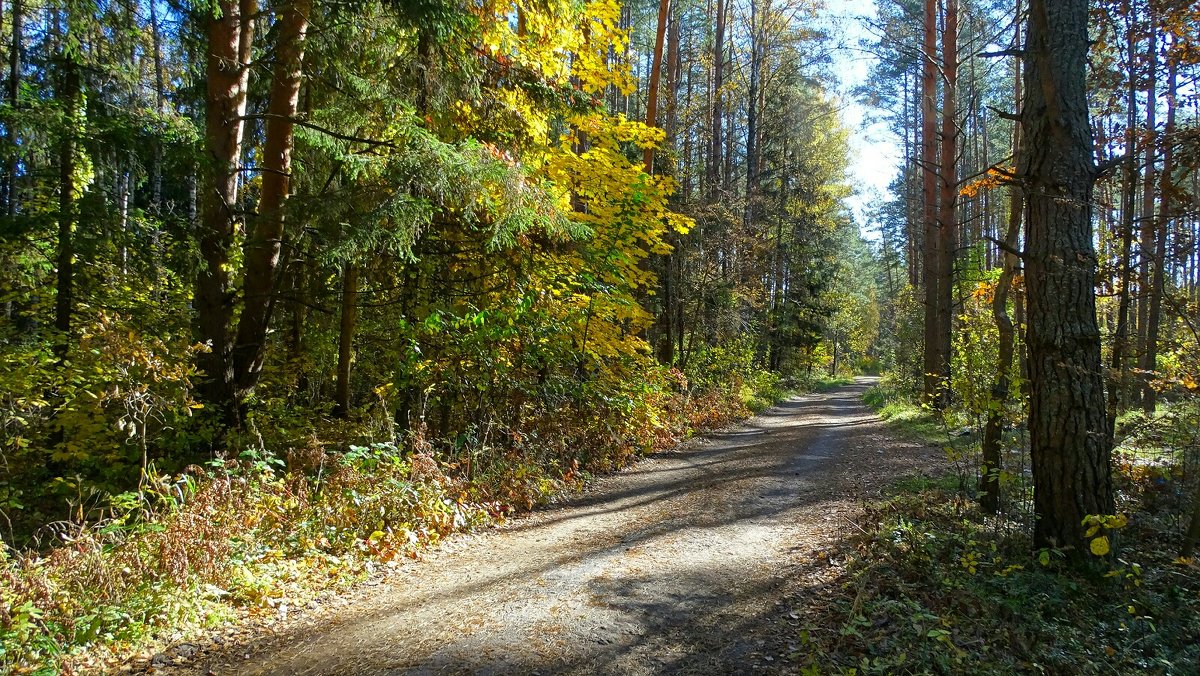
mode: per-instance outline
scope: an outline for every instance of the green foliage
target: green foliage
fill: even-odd
[[[837,115],[840,103],[802,58],[771,59],[765,72],[759,186],[722,186],[718,203],[698,198],[693,167],[662,129],[640,123],[628,18],[613,0],[488,3],[370,1],[311,4],[282,214],[266,211],[267,162],[281,60],[289,49],[277,7],[256,16],[245,106],[233,203],[213,210],[212,124],[232,133],[235,117],[209,107],[207,23],[219,15],[215,4],[188,13],[156,3],[45,5],[58,31],[27,21],[18,102],[0,101],[0,198],[0,506],[4,586],[0,591],[0,665],[22,669],[69,660],[72,651],[95,646],[129,647],[176,626],[202,625],[297,592],[306,576],[336,584],[459,531],[544,502],[589,475],[769,405],[790,391],[876,366],[880,303],[872,258],[845,210],[848,136]],[[283,223],[278,266],[269,277],[263,335],[231,337],[236,391],[221,386],[219,334],[249,316],[253,253],[264,251],[260,227]],[[823,38],[775,10],[780,55],[812,53]],[[676,356],[660,366],[650,354],[669,311],[678,316]],[[64,58],[83,72],[79,100],[63,100]],[[206,300],[197,283],[219,271],[224,289]],[[658,275],[675,282],[676,296],[668,300]],[[216,226],[204,220],[215,211],[233,215]],[[658,153],[652,173],[642,163],[647,149]],[[814,373],[838,359],[832,378]]]

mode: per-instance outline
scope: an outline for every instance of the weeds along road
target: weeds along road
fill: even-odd
[[[414,563],[376,587],[361,589],[339,610],[191,662],[190,673],[298,674],[727,673],[786,671],[789,650],[795,653],[798,629],[787,606],[821,581],[798,573],[800,563],[810,562],[847,527],[857,499],[929,459],[929,449],[891,439],[860,397],[873,381],[865,378],[830,392],[795,397],[740,425],[644,460],[625,471],[604,478],[574,498],[440,553],[437,559]]]

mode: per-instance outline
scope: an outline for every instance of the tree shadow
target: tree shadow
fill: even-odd
[[[747,574],[745,557],[698,555],[695,562],[627,570],[627,561],[647,553],[687,551],[687,547],[720,547],[728,541],[752,539],[766,529],[791,528],[807,515],[821,514],[831,499],[827,491],[812,489],[838,472],[868,470],[845,467],[839,456],[879,439],[883,427],[860,403],[861,386],[855,385],[819,395],[793,398],[736,428],[717,434],[600,482],[595,489],[505,527],[495,541],[490,538],[438,561],[438,584],[423,584],[430,568],[412,565],[411,574],[393,584],[397,591],[341,615],[338,627],[316,624],[246,641],[208,662],[208,670],[225,673],[744,673],[763,633],[780,620],[775,607],[757,607],[787,581],[786,576],[755,577]],[[439,636],[456,623],[472,621],[468,609],[481,607],[501,615],[535,601],[563,608],[582,602],[593,604],[577,626],[556,622],[510,627],[478,628],[442,645],[424,645],[404,618],[432,603],[447,609]],[[872,474],[889,475],[908,460],[898,455],[881,454],[869,463]],[[266,651],[267,661],[221,664],[221,658]],[[544,550],[547,543],[570,544],[561,555]],[[356,649],[341,655],[348,633]],[[620,577],[608,576],[608,569],[626,570]]]

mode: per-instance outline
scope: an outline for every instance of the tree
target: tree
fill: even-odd
[[[937,117],[937,65],[936,61],[937,5],[936,0],[924,0],[921,87],[921,138],[922,208],[925,244],[923,278],[925,286],[924,382],[924,397],[926,401],[941,401],[945,394],[945,383],[949,373],[949,354],[942,336],[942,316],[941,305],[944,295],[941,289],[944,282],[941,275],[943,268],[941,238],[938,218]]]
[[[1024,103],[1020,114],[1024,140],[1017,173],[1024,192],[1027,235],[1025,256],[1028,297],[1028,344],[1031,394],[1029,420],[1036,516],[1035,547],[1064,547],[1077,560],[1086,555],[1083,524],[1085,516],[1111,514],[1114,510],[1110,462],[1110,446],[1100,354],[1100,335],[1096,318],[1094,282],[1097,262],[1092,242],[1091,209],[1096,169],[1085,82],[1088,50],[1088,0],[1031,0],[1029,9],[1025,50]]]
[[[284,235],[284,211],[289,194],[293,147],[294,121],[299,102],[306,35],[312,6],[310,0],[284,0],[281,13],[262,155],[263,174],[259,202],[259,219],[245,246],[244,305],[239,321],[233,356],[238,398],[243,398],[253,389],[260,376],[266,351],[266,336],[275,304],[274,299]]]
[[[210,348],[201,362],[207,379],[204,390],[208,401],[221,411],[227,423],[236,421],[236,376],[233,359],[234,343],[231,327],[235,309],[234,291],[231,285],[231,251],[240,210],[238,204],[239,179],[257,0],[220,0],[216,15],[207,19],[207,43],[205,121],[205,175],[199,234],[199,249],[203,262],[197,281],[196,304],[199,333]]]
[[[996,285],[992,303],[992,313],[998,334],[996,373],[991,392],[991,401],[981,446],[982,462],[979,488],[981,507],[994,514],[999,510],[1001,483],[1000,479],[1004,414],[1010,395],[1016,336],[1014,324],[1008,310],[1010,291],[1017,273],[1018,257],[1014,254],[1019,244],[1022,216],[1022,199],[1018,184],[1010,183],[1009,219],[1005,235],[1002,255],[1002,271]],[[1020,61],[1017,61],[1013,87],[1016,105],[1020,106],[1022,101]],[[1020,125],[1014,125],[1012,147],[1020,148]],[[1019,23],[1012,43],[1015,48],[1021,43]],[[1016,15],[1020,17],[1022,0],[1016,0]]]

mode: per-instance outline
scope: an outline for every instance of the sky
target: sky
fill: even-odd
[[[902,149],[898,140],[881,121],[872,121],[872,111],[857,100],[851,93],[854,88],[867,80],[874,56],[857,48],[858,39],[869,36],[864,20],[874,16],[874,3],[861,0],[827,0],[826,16],[842,37],[843,45],[833,53],[834,66],[833,71],[842,77],[838,89],[843,99],[842,121],[851,133],[849,179],[857,193],[847,201],[864,236],[875,240],[879,235],[870,231],[867,216],[868,211],[888,194],[888,186],[895,176],[902,157]]]

